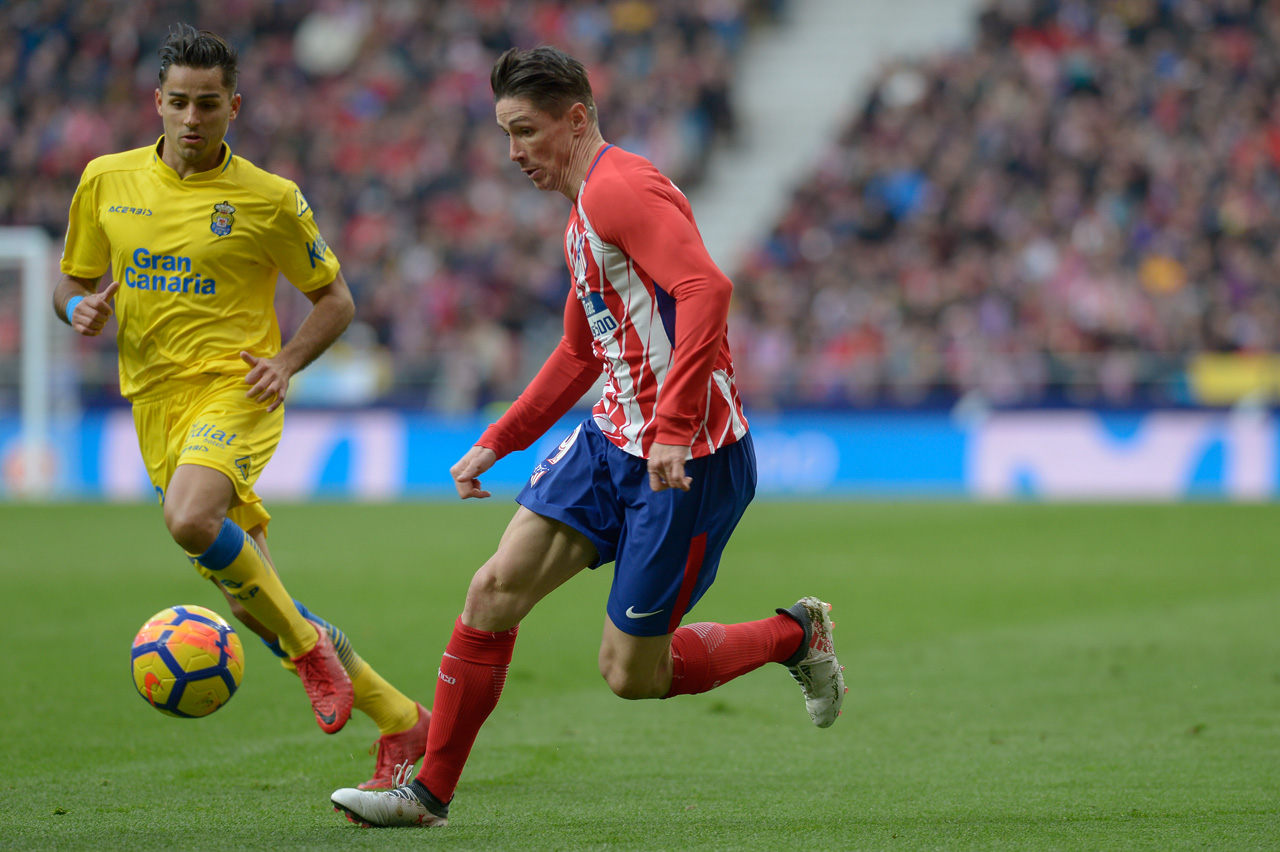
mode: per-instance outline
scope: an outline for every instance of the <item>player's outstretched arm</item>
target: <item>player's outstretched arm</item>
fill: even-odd
[[[82,278],[63,274],[55,288],[53,299],[54,310],[58,317],[83,336],[98,336],[113,313],[112,301],[120,283],[113,281],[100,293],[95,292],[100,278]]]
[[[242,359],[251,367],[244,381],[251,386],[245,397],[268,403],[268,412],[283,404],[291,377],[313,361],[335,341],[349,325],[354,315],[354,302],[341,271],[329,285],[304,293],[314,305],[294,336],[274,357],[259,357],[244,351],[240,352]]]
[[[477,445],[472,447],[460,460],[451,467],[450,471],[460,498],[488,498],[492,493],[482,489],[478,476],[493,466],[497,459],[497,454],[490,448]]]

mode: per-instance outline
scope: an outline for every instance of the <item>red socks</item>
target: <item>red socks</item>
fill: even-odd
[[[442,803],[449,804],[480,728],[497,704],[506,680],[516,638],[518,627],[497,633],[473,629],[463,624],[459,615],[439,669],[425,758],[417,778]]]
[[[768,662],[782,662],[794,655],[804,637],[804,630],[794,618],[784,613],[763,620],[736,624],[698,623],[681,627],[673,633],[671,647],[674,667],[671,689],[665,697],[702,693],[753,670]]]
[[[463,624],[459,616],[440,665],[424,762],[417,778],[441,804],[449,804],[479,730],[500,700],[519,627],[497,633],[473,629]],[[699,623],[678,628],[672,636],[673,680],[668,696],[703,693],[769,662],[783,662],[794,655],[805,635],[802,627],[790,615],[780,614],[764,620],[738,624]]]

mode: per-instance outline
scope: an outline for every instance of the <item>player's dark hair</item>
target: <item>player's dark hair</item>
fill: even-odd
[[[235,93],[238,80],[238,56],[236,50],[219,36],[209,31],[200,31],[186,23],[178,23],[170,28],[169,36],[158,52],[161,62],[159,76],[161,88],[166,81],[171,65],[202,69],[221,68],[224,87]]]
[[[507,50],[496,61],[491,72],[491,85],[495,101],[510,97],[526,99],[537,109],[558,118],[575,103],[583,103],[592,121],[596,121],[596,108],[586,69],[581,62],[554,47],[542,46],[526,51],[515,48]]]

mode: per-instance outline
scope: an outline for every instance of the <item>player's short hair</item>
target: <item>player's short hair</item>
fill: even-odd
[[[170,28],[168,38],[158,52],[160,59],[159,80],[162,88],[166,81],[171,65],[202,69],[221,68],[224,87],[235,93],[238,80],[238,52],[222,38],[212,32],[199,30],[187,23],[178,23]]]
[[[526,99],[537,109],[559,119],[574,103],[583,103],[593,123],[597,121],[596,108],[586,69],[582,63],[560,50],[550,46],[542,46],[526,51],[515,48],[507,50],[496,61],[491,72],[491,85],[495,101],[510,97]]]

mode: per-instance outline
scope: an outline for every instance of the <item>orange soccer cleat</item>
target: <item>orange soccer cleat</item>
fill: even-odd
[[[396,766],[415,764],[425,754],[431,712],[421,705],[417,704],[418,720],[414,726],[403,732],[381,736],[374,746],[378,752],[372,779],[358,785],[358,790],[388,790],[398,786],[395,782]]]
[[[354,691],[349,677],[339,659],[328,633],[322,629],[318,629],[319,639],[310,651],[292,660],[312,706],[318,723],[324,732],[331,734],[340,730],[350,718],[354,701]]]

